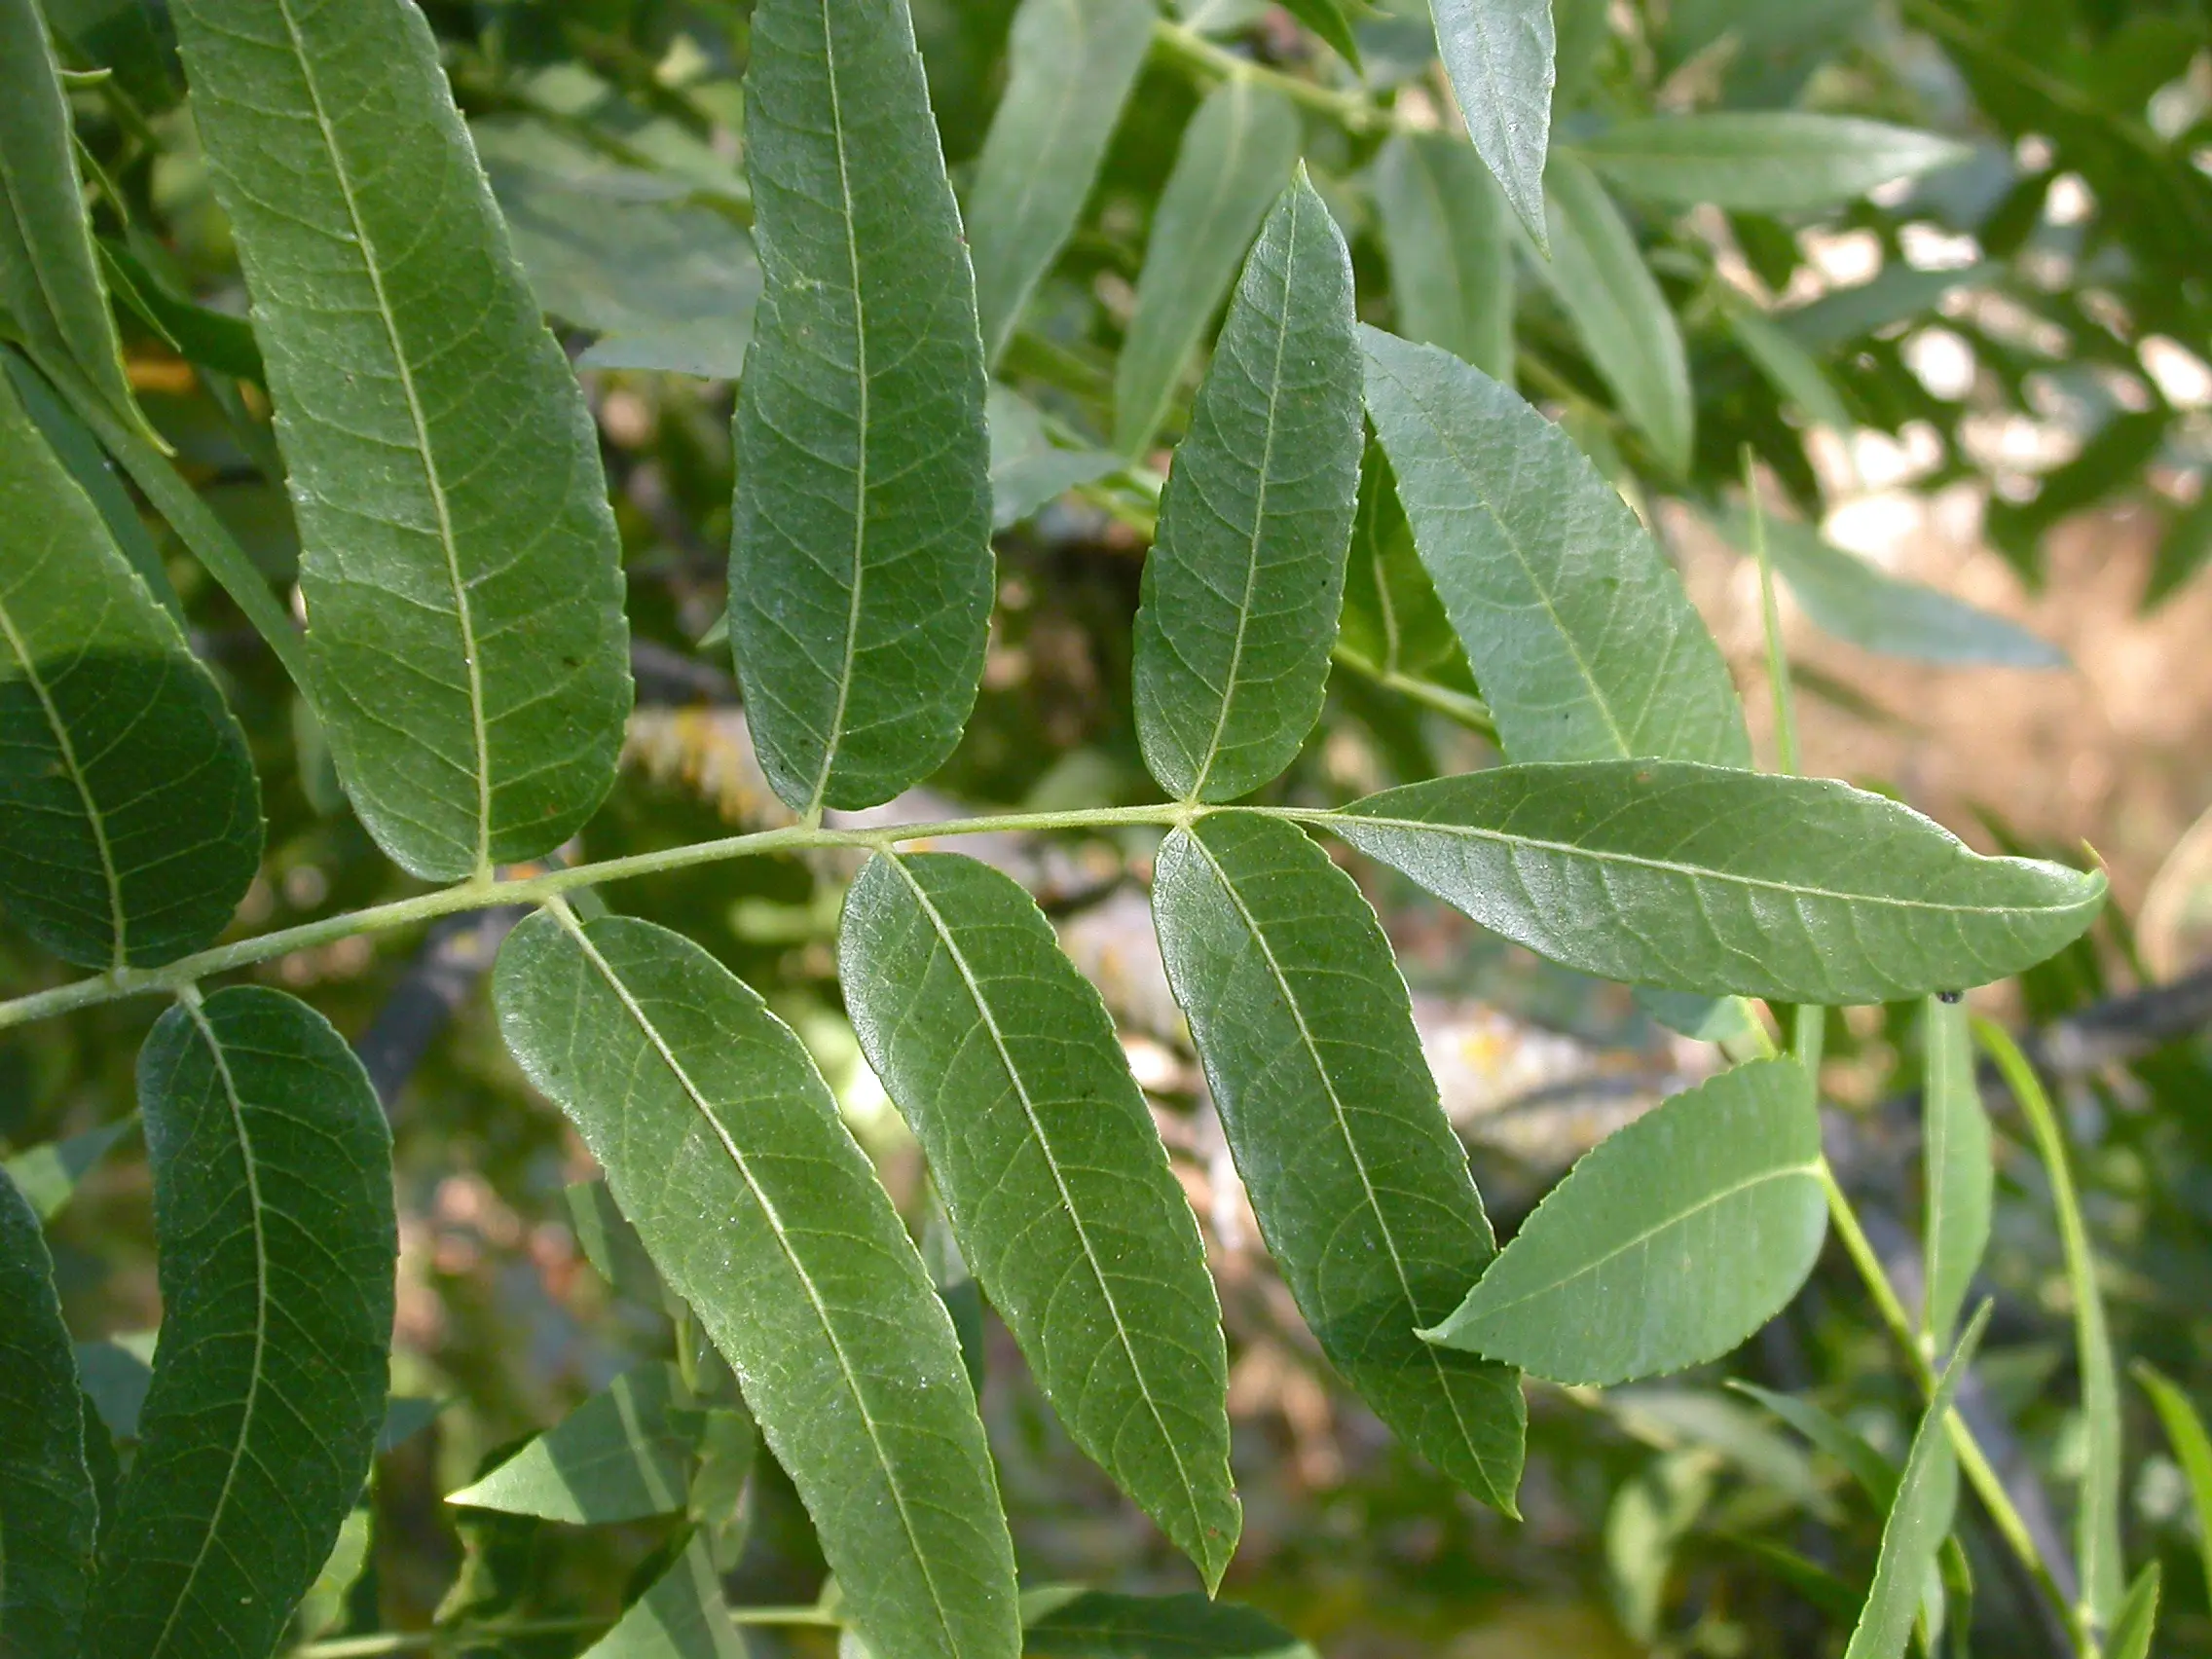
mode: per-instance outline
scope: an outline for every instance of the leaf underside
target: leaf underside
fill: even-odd
[[[1543,247],[1547,238],[1543,184],[1555,78],[1555,31],[1550,0],[1432,0],[1438,49],[1473,144],[1533,239]]]

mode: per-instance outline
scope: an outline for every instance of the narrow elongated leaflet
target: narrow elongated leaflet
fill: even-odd
[[[1115,372],[1115,444],[1127,455],[1148,449],[1167,415],[1187,364],[1235,278],[1245,248],[1297,162],[1300,139],[1298,115],[1282,95],[1242,76],[1230,78],[1210,92],[1184,132],[1173,169],[1159,201],[1136,290],[1135,306]]]
[[[745,1659],[749,1651],[728,1611],[708,1541],[703,1534],[694,1534],[676,1558],[605,1636],[586,1649],[582,1659]]]
[[[74,1659],[85,1613],[98,1507],[87,1456],[85,1401],[38,1215],[10,1179],[0,1172],[0,1637],[8,1653],[30,1659]],[[105,1435],[95,1419],[91,1430]]]
[[[1795,111],[1758,111],[1673,115],[1624,123],[1574,144],[1574,154],[1626,191],[1678,207],[1711,203],[1726,209],[1764,212],[1806,211],[1842,205],[1892,180],[1913,177],[1967,159],[1969,148],[1946,137],[1873,121]]]
[[[1894,1466],[1862,1437],[1817,1404],[1798,1396],[1778,1392],[1732,1378],[1726,1384],[1759,1402],[1847,1470],[1862,1489],[1885,1513],[1895,1494],[1898,1473]]]
[[[1556,1382],[1609,1384],[1687,1367],[1720,1356],[1745,1340],[1795,1295],[1817,1257],[1825,1231],[1819,1123],[1809,1080],[1793,1059],[1751,1061],[1671,1099],[1604,1141],[1554,1187],[1458,1308],[1424,1337],[1433,1343],[1488,1355]]]
[[[1432,0],[1438,49],[1474,146],[1539,247],[1547,247],[1544,180],[1555,71],[1555,32],[1550,0]]]
[[[1364,454],[1346,579],[1346,600],[1338,636],[1338,646],[1382,674],[1419,674],[1451,660],[1458,652],[1457,639],[1417,552],[1387,456],[1372,441]]]
[[[1036,1659],[1316,1659],[1313,1649],[1254,1609],[1195,1595],[1143,1597],[1086,1590],[1058,1602],[1029,1619],[1025,1632],[1025,1651]]]
[[[1387,141],[1376,163],[1375,196],[1383,240],[1389,256],[1399,333],[1414,342],[1436,346],[1507,385],[1513,381],[1515,284],[1506,204],[1471,148],[1449,133],[1400,130]]]
[[[2086,929],[2105,900],[2105,877],[2037,861],[1977,856],[1938,825],[1897,803],[1833,781],[1759,775],[1677,761],[1513,765],[1380,793],[1320,820],[1330,831],[1397,868],[1484,925],[1571,967],[1604,977],[1712,995],[1742,994],[1830,1006],[1895,1000],[2002,978],[2046,957]]]
[[[950,1322],[902,1224],[799,1041],[752,992],[696,944],[654,925],[614,917],[584,924],[550,910],[522,922],[502,947],[492,987],[503,1034],[527,1073],[575,1123],[666,1281],[691,1308],[735,1372],[765,1437],[804,1498],[857,1624],[883,1659],[1012,1659],[1019,1651],[1012,1555],[982,1432]]]
[[[1360,371],[1349,252],[1302,167],[1270,215],[1249,256],[1162,494],[1157,539],[1145,567],[1132,645],[1135,711],[1141,749],[1155,778],[1181,799],[1235,799],[1272,779],[1294,757],[1319,715],[1340,609],[1361,453]]]
[[[1491,1228],[1420,1051],[1407,994],[1382,928],[1355,886],[1309,838],[1280,820],[1224,813],[1173,831],[1157,856],[1153,908],[1169,980],[1189,1021],[1228,1140],[1264,1235],[1321,1348],[1387,1425],[1471,1494],[1510,1514],[1521,1470],[1525,1415],[1518,1378],[1510,1369],[1420,1344],[1414,1330],[1448,1313],[1495,1249]]]
[[[454,880],[551,851],[583,823],[609,790],[631,694],[617,546],[590,417],[562,351],[543,326],[454,103],[424,17],[402,0],[310,6],[295,0],[183,0],[173,9],[199,134],[245,273],[298,522],[313,694],[340,777],[363,823],[394,860],[420,877]]]
[[[609,1523],[682,1511],[685,1504],[689,1465],[700,1419],[673,1364],[652,1363],[623,1374],[482,1479],[447,1497],[455,1505],[536,1516],[577,1525]]]
[[[258,789],[241,732],[173,619],[125,559],[92,504],[39,435],[4,375],[0,375],[0,893],[19,925],[56,955],[87,967],[155,966],[205,945],[226,926],[258,866],[262,836]]]
[[[133,1115],[57,1141],[35,1145],[0,1162],[0,1174],[5,1174],[28,1202],[41,1223],[51,1220],[68,1201],[87,1173],[111,1147],[137,1124]]]
[[[1661,463],[1678,476],[1689,472],[1694,445],[1694,409],[1683,343],[1673,313],[1644,260],[1629,226],[1597,178],[1572,156],[1554,156],[1546,180],[1553,210],[1552,258],[1542,268],[1597,369],[1614,394],[1623,415],[1643,434]]]
[[[2105,1649],[2110,1659],[2149,1659],[2157,1623],[2161,1575],[2161,1565],[2155,1559],[2145,1565],[2129,1588],[2112,1623]]]
[[[1595,760],[1645,755],[1748,767],[1751,756],[1740,704],[1725,665],[1676,573],[1636,517],[1567,434],[1508,388],[1447,353],[1364,327],[1367,407],[1390,461],[1419,552],[1466,648],[1509,757],[1528,760]]]
[[[2212,1436],[2186,1392],[2146,1361],[2138,1358],[2132,1366],[2138,1381],[2150,1395],[2174,1456],[2187,1480],[2197,1524],[2198,1546],[2206,1584],[2212,1586]]]
[[[1284,8],[1322,39],[1356,71],[1360,65],[1360,55],[1355,37],[1339,0],[1284,0]]]
[[[138,1058],[138,1087],[152,1174],[164,1324],[139,1425],[139,1447],[103,1535],[86,1642],[86,1659],[261,1659],[273,1649],[294,1605],[314,1581],[361,1490],[385,1409],[397,1258],[388,1128],[360,1062],[321,1015],[284,992],[238,986],[169,1010],[153,1028]]]
[[[800,811],[878,805],[936,769],[956,744],[979,683],[993,584],[984,377],[972,277],[904,0],[766,0],[755,10],[747,92],[747,146],[764,287],[734,417],[738,470],[730,574],[729,631],[756,748],[776,793]]]
[[[840,935],[840,978],[855,1030],[871,1066],[919,1137],[967,1263],[1018,1340],[1038,1382],[1078,1444],[1104,1467],[1217,1586],[1237,1539],[1241,1518],[1230,1476],[1226,1360],[1219,1309],[1198,1229],[1098,994],[1062,954],[1051,927],[1018,884],[983,864],[956,855],[874,857],[848,893]]]
[[[1989,1239],[1994,1182],[1990,1128],[1975,1081],[1973,1052],[1965,1005],[1954,996],[1951,1002],[1936,996],[1925,999],[1923,1011],[1924,1086],[1923,1102],[1925,1303],[1921,1326],[1922,1339],[1934,1352],[1946,1348]]]
[[[1074,229],[1150,44],[1154,9],[1144,0],[1023,0],[1011,26],[1007,87],[983,142],[965,219],[986,361],[995,361],[1017,323],[1027,300]]]
[[[1730,301],[1723,310],[1727,324],[1740,346],[1784,401],[1794,404],[1808,421],[1839,432],[1850,432],[1856,424],[1823,365],[1790,334],[1746,301]]]

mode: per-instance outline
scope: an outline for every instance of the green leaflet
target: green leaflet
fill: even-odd
[[[986,362],[995,362],[1020,318],[1028,298],[1074,230],[1151,41],[1154,8],[1145,0],[1025,0],[1015,14],[1010,36],[1008,86],[985,137],[965,217]]]
[[[1554,155],[1546,177],[1554,222],[1551,260],[1540,267],[1625,418],[1643,434],[1661,464],[1673,474],[1686,475],[1691,467],[1694,444],[1694,409],[1682,338],[1673,313],[1644,260],[1630,227],[1595,176],[1570,155]]]
[[[173,620],[120,553],[100,516],[35,429],[5,376],[0,376],[0,894],[20,925],[55,955],[86,967],[156,966],[207,944],[227,925],[258,867],[262,837],[258,788],[242,734]]]
[[[1215,814],[1171,833],[1156,860],[1153,908],[1169,980],[1186,1014],[1233,1154],[1270,1248],[1321,1348],[1387,1425],[1471,1494],[1510,1514],[1521,1470],[1525,1411],[1513,1371],[1420,1344],[1414,1330],[1444,1315],[1493,1253],[1493,1239],[1459,1143],[1441,1109],[1389,944],[1357,887],[1295,826],[1252,814]]]
[[[1746,353],[1784,401],[1794,404],[1807,420],[1840,433],[1849,433],[1857,424],[1823,366],[1791,334],[1746,302],[1731,302],[1724,309],[1727,325]]]
[[[1776,1415],[1844,1468],[1884,1513],[1894,1498],[1898,1477],[1896,1469],[1863,1437],[1807,1399],[1775,1391],[1732,1378],[1726,1385],[1752,1398]]]
[[[1157,538],[1146,562],[1132,645],[1135,712],[1142,752],[1152,773],[1170,793],[1187,800],[1235,800],[1271,780],[1295,756],[1320,713],[1338,617],[1363,442],[1351,267],[1344,240],[1301,166],[1253,245],[1162,494]]]
[[[1942,136],[1872,121],[1794,111],[1674,115],[1624,123],[1574,145],[1574,154],[1626,191],[1679,207],[1711,203],[1728,210],[1788,212],[1840,206],[1892,180],[1914,177],[1968,158],[1968,147]]]
[[[584,1652],[584,1659],[746,1659],[748,1649],[730,1618],[709,1545],[703,1534],[694,1534],[669,1567],[622,1615],[614,1627]]]
[[[449,1504],[528,1515],[578,1525],[616,1522],[678,1512],[684,1509],[690,1460],[700,1424],[674,1365],[655,1362],[623,1374],[482,1479],[447,1496]]]
[[[380,0],[308,8],[293,0],[182,0],[174,9],[199,130],[247,280],[299,524],[313,698],[340,775],[364,824],[392,858],[417,876],[453,880],[551,851],[585,821],[609,789],[631,694],[616,542],[589,414],[561,350],[543,327],[452,100],[428,26],[415,7]]]
[[[1283,0],[1284,9],[1322,39],[1356,71],[1361,61],[1356,40],[1339,0]]]
[[[1965,1005],[1931,995],[1923,1006],[1923,1125],[1925,1297],[1921,1335],[1935,1352],[1947,1347],[1989,1239],[1994,1182],[1990,1128],[1975,1081],[1973,1052]]]
[[[1514,277],[1511,236],[1502,197],[1470,147],[1448,133],[1399,130],[1386,142],[1376,164],[1374,187],[1382,240],[1388,254],[1400,334],[1414,342],[1434,345],[1509,386],[1514,378]]]
[[[1540,248],[1547,245],[1544,180],[1555,76],[1555,33],[1550,0],[1432,0],[1438,49],[1475,148]]]
[[[1254,1609],[1195,1595],[1142,1597],[1085,1591],[1057,1603],[1027,1621],[1024,1651],[1034,1659],[1317,1659],[1313,1649]]]
[[[92,1478],[88,1465],[85,1404],[38,1215],[6,1174],[0,1174],[0,1629],[7,1653],[29,1659],[73,1659],[85,1611],[97,1515]]]
[[[0,1163],[0,1173],[4,1173],[28,1202],[41,1223],[48,1221],[67,1203],[85,1175],[119,1139],[136,1125],[133,1115],[55,1142],[32,1146]]]
[[[1052,443],[1042,412],[1010,387],[994,383],[989,388],[986,405],[990,444],[990,474],[994,529],[1010,528],[1076,487],[1121,469],[1124,458],[1096,448],[1064,448]]]
[[[2161,1565],[2155,1560],[2147,1563],[2130,1586],[2113,1621],[2104,1649],[2110,1659],[2148,1659],[2156,1630],[2161,1579]]]
[[[1681,1369],[1718,1357],[1748,1338],[1794,1295],[1815,1263],[1825,1232],[1819,1122],[1808,1078],[1793,1059],[1751,1061],[1670,1099],[1595,1147],[1545,1198],[1455,1312],[1423,1336],[1433,1343],[1488,1355],[1552,1381],[1607,1384]]]
[[[1398,673],[1417,675],[1451,661],[1459,654],[1458,641],[1418,555],[1386,454],[1371,440],[1363,457],[1345,587],[1345,605],[1338,635],[1338,646],[1383,675]]]
[[[1508,388],[1441,351],[1364,327],[1367,407],[1391,464],[1417,546],[1469,656],[1509,757],[1528,760],[1595,760],[1648,755],[1748,767],[1751,756],[1738,698],[1724,663],[1672,568],[1635,516],[1566,433]]]
[[[747,85],[747,141],[765,287],[734,416],[738,472],[730,576],[729,631],[757,755],[778,794],[800,811],[879,805],[936,769],[957,743],[979,682],[993,584],[984,380],[971,276],[904,0],[765,0],[755,12]]]
[[[1586,974],[1710,995],[1741,994],[1833,1006],[1902,999],[2000,979],[2046,957],[2086,929],[2105,900],[2106,878],[2037,861],[1982,857],[1911,809],[1832,781],[1768,776],[1675,761],[1514,765],[1385,791],[1317,821],[1490,928]]]
[[[1158,204],[1115,381],[1115,445],[1132,456],[1148,450],[1168,413],[1188,362],[1235,278],[1244,251],[1299,158],[1300,129],[1296,112],[1282,95],[1239,75],[1224,82],[1210,92],[1183,134],[1174,166]]]
[[[537,913],[518,926],[501,949],[492,987],[504,1037],[534,1083],[571,1115],[669,1285],[688,1303],[736,1373],[769,1445],[795,1481],[859,1625],[885,1659],[1013,1659],[1018,1650],[1012,1554],[982,1432],[951,1325],[897,1215],[797,1037],[698,945],[654,925],[613,917],[582,926],[565,911]]]
[[[389,1130],[360,1062],[320,1014],[281,991],[238,986],[167,1011],[139,1053],[138,1086],[152,1173],[164,1323],[139,1426],[140,1446],[102,1535],[86,1659],[264,1659],[327,1559],[365,1478],[385,1409],[396,1256]]]
[[[565,1204],[578,1246],[597,1272],[616,1291],[649,1307],[661,1307],[668,1296],[651,1260],[630,1223],[617,1206],[604,1177],[570,1184],[564,1190]]]
[[[1201,1239],[1098,994],[1062,954],[1051,927],[1017,883],[975,860],[942,854],[872,858],[848,894],[840,937],[840,980],[862,1050],[920,1139],[967,1262],[1017,1339],[1039,1383],[1073,1437],[1158,1523],[1216,1588],[1241,1530],[1230,1473],[1226,1351]]]
[[[2145,1360],[2137,1359],[2132,1366],[2137,1379],[2151,1397],[2174,1456],[2187,1479],[2197,1523],[2198,1543],[2206,1586],[2212,1587],[2212,1436],[2186,1393]]]

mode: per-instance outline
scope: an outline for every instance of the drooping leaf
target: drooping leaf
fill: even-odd
[[[747,1659],[748,1648],[730,1618],[709,1545],[704,1535],[694,1534],[670,1566],[623,1614],[614,1627],[585,1651],[584,1659]]]
[[[1316,1659],[1313,1649],[1254,1609],[1195,1595],[1141,1597],[1087,1590],[1052,1605],[1027,1621],[1024,1650],[1035,1659]]]
[[[1382,239],[1389,256],[1399,333],[1413,342],[1434,345],[1509,386],[1514,376],[1514,271],[1505,202],[1469,146],[1443,132],[1398,131],[1385,144],[1376,163],[1375,193]]]
[[[1299,158],[1299,118],[1284,96],[1244,77],[1233,77],[1210,92],[1183,134],[1175,164],[1157,206],[1128,328],[1117,365],[1115,388],[1115,445],[1125,454],[1138,455],[1149,447],[1166,417],[1191,356],[1235,277],[1248,244]]]
[[[95,244],[103,272],[119,299],[144,320],[152,331],[188,360],[214,371],[218,375],[265,384],[266,373],[252,326],[245,318],[209,309],[179,293],[153,271],[129,240],[102,239]]]
[[[631,696],[616,539],[589,413],[561,350],[544,328],[452,99],[427,22],[415,7],[385,3],[303,8],[185,0],[173,7],[197,126],[246,277],[299,523],[313,694],[339,774],[366,828],[414,875],[453,880],[551,851],[584,822],[608,791]]]
[[[1541,267],[1590,357],[1629,423],[1641,431],[1663,466],[1677,475],[1687,475],[1693,459],[1695,415],[1682,338],[1672,311],[1642,256],[1632,230],[1598,179],[1572,156],[1555,155],[1546,178],[1554,224],[1551,260]]]
[[[1987,285],[2003,268],[1993,260],[1963,269],[1922,270],[1903,262],[1888,262],[1870,281],[1829,292],[1808,304],[1777,314],[1775,322],[1801,346],[1816,351],[1826,350],[1934,309],[1954,290]]]
[[[448,1495],[448,1503],[530,1515],[578,1525],[616,1522],[678,1512],[685,1506],[689,1462],[701,1424],[674,1365],[656,1362],[623,1374],[482,1479]]]
[[[1780,110],[1672,115],[1621,124],[1575,144],[1574,153],[1625,191],[1673,205],[1715,204],[1725,209],[1763,212],[1808,211],[1842,205],[1892,180],[1912,178],[1967,159],[1968,147],[1940,135],[1862,119]]]
[[[1042,412],[1011,388],[994,383],[987,395],[993,529],[1005,529],[1024,519],[1072,489],[1122,468],[1124,458],[1099,449],[1062,447],[1051,442]]]
[[[30,1659],[73,1659],[85,1614],[98,1509],[88,1460],[85,1404],[37,1211],[5,1174],[0,1174],[0,1641],[9,1654]],[[95,1421],[90,1431],[105,1434]]]
[[[1950,1002],[1937,995],[1925,999],[1923,1014],[1924,1075],[1923,1101],[1925,1303],[1920,1332],[1937,1352],[1946,1348],[1989,1239],[1994,1184],[1990,1129],[1975,1081],[1973,1052],[1965,1006],[1954,993]]]
[[[1226,1360],[1216,1298],[1197,1228],[1098,994],[1062,954],[1051,927],[1018,883],[972,859],[943,854],[872,858],[849,893],[840,934],[840,979],[862,1051],[920,1139],[966,1261],[1014,1334],[1041,1387],[1073,1436],[1217,1586],[1239,1535],[1240,1518],[1230,1476]]]
[[[2212,1586],[2212,1436],[2186,1392],[2140,1357],[2132,1365],[2137,1379],[2152,1399],[2176,1461],[2180,1464],[2189,1488],[2197,1524],[2198,1544],[2206,1586]]]
[[[1132,644],[1135,713],[1144,758],[1156,779],[1180,799],[1235,799],[1272,779],[1295,756],[1320,713],[1338,618],[1363,443],[1351,268],[1345,242],[1301,166],[1254,243],[1163,491],[1157,538],[1145,565]]]
[[[1325,817],[1327,830],[1401,871],[1487,927],[1586,974],[1710,995],[1740,994],[1832,1006],[1894,1000],[2000,979],[2042,960],[2085,930],[2105,900],[2105,878],[2032,860],[1978,857],[1940,827],[1901,805],[1832,781],[1768,776],[1673,761],[1513,765],[1387,791]]]
[[[1456,1310],[1424,1335],[1432,1343],[1484,1354],[1557,1382],[1607,1384],[1681,1369],[1718,1357],[1748,1338],[1794,1295],[1815,1264],[1825,1231],[1819,1123],[1808,1078],[1792,1058],[1740,1065],[1668,1101],[1599,1144],[1551,1191]]]
[[[5,376],[0,376],[0,890],[17,921],[41,943],[68,961],[94,968],[161,965],[206,944],[228,924],[258,865],[262,839],[258,790],[243,736],[175,622],[118,550],[101,518],[33,427]]]
[[[138,1058],[138,1087],[153,1180],[164,1327],[139,1428],[140,1446],[102,1535],[86,1659],[265,1659],[328,1557],[365,1479],[385,1406],[397,1262],[388,1127],[360,1062],[321,1015],[286,993],[246,985],[172,1008],[153,1028]]]
[[[1018,1650],[1012,1554],[983,1437],[951,1325],[897,1215],[798,1039],[745,986],[697,945],[654,925],[613,917],[580,925],[565,912],[540,912],[510,934],[494,974],[494,995],[504,1036],[528,1074],[575,1123],[668,1284],[689,1304],[736,1374],[765,1437],[804,1498],[856,1621],[885,1659],[1012,1659]]]
[[[1539,247],[1547,247],[1544,181],[1555,76],[1555,33],[1550,0],[1432,0],[1438,49],[1474,146]]]
[[[754,13],[747,89],[747,147],[765,286],[738,399],[734,427],[738,471],[730,577],[730,634],[755,746],[776,793],[798,810],[875,806],[934,771],[955,746],[979,683],[993,583],[984,380],[972,279],[904,0],[764,0]]]
[[[1007,87],[986,135],[968,201],[966,224],[986,362],[996,361],[1031,295],[1073,231],[1150,44],[1154,8],[1144,0],[1023,0],[1011,26]]]
[[[1446,1315],[1493,1254],[1493,1238],[1458,1141],[1441,1109],[1388,941],[1356,886],[1292,825],[1255,815],[1215,814],[1171,833],[1155,862],[1154,912],[1169,980],[1189,1021],[1227,1137],[1264,1235],[1321,1348],[1387,1425],[1471,1494],[1510,1514],[1521,1470],[1525,1418],[1518,1378],[1510,1370],[1419,1343],[1414,1330]]]
[[[2111,1659],[2149,1659],[2157,1623],[2161,1575],[2160,1564],[2154,1559],[2146,1564],[2129,1588],[2113,1620],[2103,1650]]]
[[[1419,554],[1466,649],[1509,757],[1526,760],[1590,760],[1643,756],[1749,766],[1751,753],[1741,708],[1725,665],[1674,571],[1632,512],[1565,433],[1505,387],[1441,351],[1365,327],[1367,406],[1391,465]]]
[[[0,1163],[0,1168],[31,1205],[41,1223],[50,1220],[71,1198],[85,1175],[122,1136],[135,1125],[135,1117],[127,1117],[53,1143],[33,1146]]]

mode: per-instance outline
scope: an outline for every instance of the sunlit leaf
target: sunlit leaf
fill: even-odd
[[[701,1424],[674,1365],[656,1362],[623,1374],[482,1479],[447,1497],[449,1504],[530,1515],[582,1526],[679,1512],[685,1506],[689,1463]]]
[[[585,1659],[746,1659],[748,1650],[729,1614],[707,1540],[695,1534],[662,1574],[624,1612],[614,1627],[585,1651]]]
[[[1550,0],[1432,0],[1438,49],[1476,149],[1539,247],[1546,243],[1544,179],[1555,78],[1555,33]]]
[[[83,1177],[118,1140],[135,1126],[135,1117],[128,1117],[55,1142],[34,1146],[5,1161],[0,1166],[43,1223],[58,1212],[74,1194]]]
[[[1718,111],[1626,122],[1575,143],[1574,153],[1625,191],[1676,205],[1714,204],[1732,210],[1789,212],[1840,206],[1890,181],[1913,177],[1963,161],[1971,154],[1967,146],[1939,135],[1868,120],[1797,111]]]
[[[1923,1013],[1923,1124],[1925,1304],[1920,1332],[1937,1352],[1947,1347],[1989,1239],[1994,1181],[1990,1129],[1974,1077],[1974,1055],[1964,1004],[1954,992],[1947,1002],[1941,995],[1925,999]]]
[[[2113,1620],[2103,1650],[2111,1659],[2149,1659],[2157,1620],[2161,1574],[2160,1564],[2155,1560],[2147,1563],[2129,1588]]]
[[[2182,1389],[2146,1361],[2137,1358],[2133,1366],[2134,1374],[2152,1399],[2171,1449],[2187,1482],[2196,1519],[2199,1551],[2206,1584],[2212,1587],[2212,1434],[2208,1434],[2202,1417]]]
[[[1437,346],[1507,385],[1513,381],[1515,282],[1506,203],[1472,149],[1455,136],[1440,132],[1398,131],[1387,141],[1376,163],[1375,195],[1382,239],[1388,252],[1399,333],[1411,341]]]

